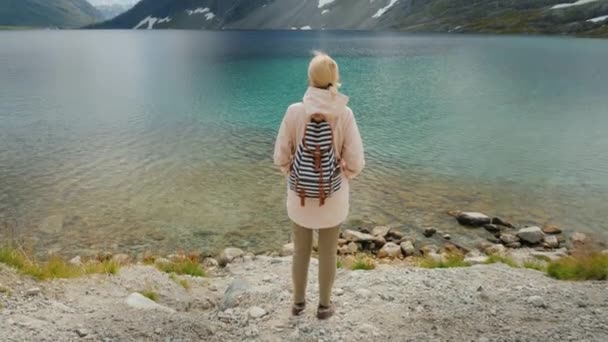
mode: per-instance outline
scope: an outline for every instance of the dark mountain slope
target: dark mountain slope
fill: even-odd
[[[0,26],[18,26],[41,27],[49,27],[72,28],[79,27],[103,20],[101,13],[85,0],[0,0]]]

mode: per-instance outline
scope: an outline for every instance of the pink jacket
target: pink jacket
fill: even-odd
[[[280,127],[275,146],[274,157],[274,162],[285,176],[289,175],[292,160],[298,145],[302,141],[306,125],[310,120],[311,115],[318,113],[323,114],[332,126],[336,156],[341,162],[341,175],[343,179],[341,188],[325,201],[325,205],[319,206],[319,199],[307,199],[306,205],[302,208],[299,196],[293,191],[288,188],[287,193],[287,209],[289,218],[300,226],[312,229],[319,229],[337,227],[347,219],[349,208],[349,181],[358,175],[363,169],[365,162],[362,141],[352,110],[347,105],[349,98],[341,93],[333,94],[327,90],[309,87],[301,103],[295,103],[288,108]]]

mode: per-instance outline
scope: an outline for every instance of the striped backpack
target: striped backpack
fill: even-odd
[[[289,180],[289,186],[291,190],[297,193],[301,200],[301,206],[305,206],[306,198],[319,199],[320,206],[324,205],[327,198],[331,197],[334,193],[340,189],[342,180],[340,176],[340,164],[336,157],[334,149],[334,138],[331,125],[327,122],[322,114],[314,114],[311,118],[310,122],[306,125],[303,139],[297,148],[292,162]]]

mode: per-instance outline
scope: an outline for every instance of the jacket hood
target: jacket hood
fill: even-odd
[[[319,113],[324,115],[329,119],[334,119],[341,114],[346,111],[346,107],[349,101],[348,96],[340,93],[332,93],[331,91],[312,87],[309,87],[304,96],[303,103],[305,111],[308,116]]]

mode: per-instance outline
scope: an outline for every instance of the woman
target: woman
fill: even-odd
[[[308,269],[310,260],[314,229],[319,231],[318,251],[319,255],[319,303],[317,313],[318,319],[327,319],[334,314],[335,308],[331,300],[331,293],[335,277],[337,246],[340,224],[346,220],[349,209],[349,181],[358,175],[364,167],[364,157],[361,137],[351,109],[347,107],[348,97],[338,92],[340,79],[338,65],[331,57],[322,53],[316,53],[308,68],[309,87],[304,96],[303,102],[294,104],[288,108],[279,130],[275,146],[274,161],[288,179],[287,204],[288,217],[293,221],[293,234],[294,250],[292,270],[294,293],[292,314],[297,316],[304,312]]]

